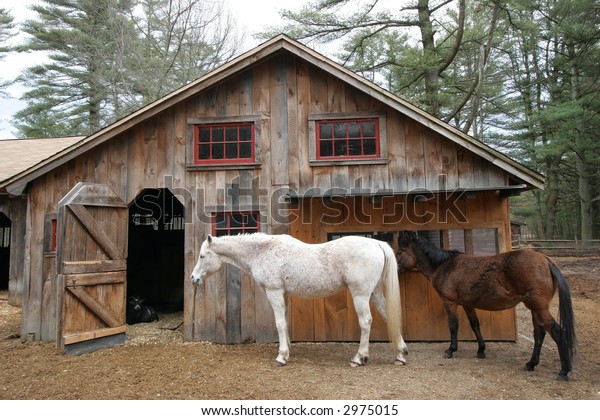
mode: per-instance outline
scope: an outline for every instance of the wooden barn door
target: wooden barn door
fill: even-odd
[[[126,269],[128,226],[128,207],[107,185],[79,183],[59,202],[57,230],[57,261],[58,283],[57,345],[68,354],[80,354],[122,343],[126,338],[125,314],[126,302]]]

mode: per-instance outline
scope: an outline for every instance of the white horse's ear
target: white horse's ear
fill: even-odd
[[[212,243],[213,239],[213,237],[209,234],[207,238],[208,244],[210,245]]]

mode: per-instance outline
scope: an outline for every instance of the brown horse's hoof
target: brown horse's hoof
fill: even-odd
[[[477,358],[482,359],[486,358],[486,357],[485,353],[483,353],[477,352]]]
[[[568,374],[565,374],[559,373],[557,377],[557,380],[562,381],[569,381]]]
[[[534,371],[535,367],[535,365],[528,363],[526,363],[526,370],[530,371]]]
[[[445,351],[443,357],[447,359],[451,359],[453,357],[453,353],[448,351]]]

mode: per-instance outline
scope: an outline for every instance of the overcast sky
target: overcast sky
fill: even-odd
[[[240,32],[246,34],[244,47],[241,52],[247,51],[260,43],[250,35],[268,26],[280,24],[278,11],[283,8],[297,10],[307,1],[301,0],[225,0],[237,20]],[[18,99],[23,91],[22,86],[14,85],[7,91],[11,98],[5,99],[0,97],[0,139],[15,138],[15,129],[10,123],[12,115],[24,107],[24,103]],[[41,53],[11,53],[0,64],[0,80],[7,80],[17,77],[23,69],[43,60],[45,56]],[[17,24],[27,19],[36,17],[28,8],[33,4],[40,2],[37,0],[21,0],[12,2],[11,6],[1,6],[9,9]]]

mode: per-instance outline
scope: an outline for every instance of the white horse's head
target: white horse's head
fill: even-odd
[[[202,285],[204,278],[209,275],[217,271],[221,268],[223,261],[211,248],[213,242],[213,238],[210,234],[207,239],[202,244],[199,256],[197,263],[192,272],[191,277],[192,283],[195,285]]]

